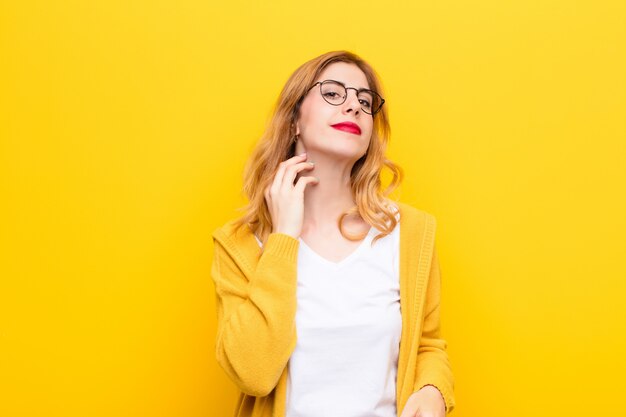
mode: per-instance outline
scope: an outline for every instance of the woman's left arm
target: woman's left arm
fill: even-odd
[[[411,417],[418,415],[425,417],[443,417],[455,408],[454,389],[454,380],[447,352],[447,341],[441,338],[440,327],[441,275],[437,251],[435,246],[433,253],[424,310],[425,314],[418,353],[416,376],[413,393],[409,398],[400,417]],[[417,414],[418,410],[422,414]]]

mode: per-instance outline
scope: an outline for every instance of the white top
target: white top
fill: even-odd
[[[290,358],[287,389],[286,417],[397,417],[396,402],[396,384],[397,364],[402,323],[400,307],[399,262],[399,222],[392,233],[379,240],[371,248],[370,243],[379,230],[371,228],[367,236],[348,257],[337,263],[325,259],[299,239],[297,280],[296,347]]]

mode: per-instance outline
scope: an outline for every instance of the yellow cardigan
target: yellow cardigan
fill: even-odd
[[[232,220],[213,231],[214,255],[210,276],[215,284],[217,315],[216,360],[241,392],[235,411],[235,417],[284,417],[286,405],[286,388],[289,359],[296,345],[297,336],[295,323],[296,305],[298,240],[283,233],[271,233],[262,249],[248,227],[235,228]],[[445,401],[447,415],[455,407],[453,375],[446,350],[447,343],[440,335],[440,301],[441,277],[435,242],[436,221],[433,215],[404,203],[394,202],[400,210],[400,300],[402,323],[396,390],[397,409],[399,416],[410,395],[426,385],[433,385],[440,391]]]

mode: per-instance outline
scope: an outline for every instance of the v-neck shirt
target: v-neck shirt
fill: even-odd
[[[366,249],[365,246],[370,245],[377,229],[370,227],[366,236],[351,253],[340,261],[332,261],[320,255],[313,249],[300,237],[299,240],[301,250],[306,252],[304,256],[312,262],[318,261],[319,262],[334,270],[344,267],[358,258],[362,252]]]
[[[321,256],[299,238],[297,279],[296,346],[289,360],[287,391],[286,417],[338,417],[342,416],[365,417],[397,417],[396,402],[396,387],[397,365],[402,324],[400,305],[399,259],[399,241],[400,227],[399,222],[392,232],[370,245],[378,230],[372,227],[356,249],[340,262],[333,262]]]

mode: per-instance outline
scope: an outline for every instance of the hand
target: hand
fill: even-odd
[[[312,176],[303,176],[299,178],[295,185],[293,184],[298,173],[305,169],[314,169],[313,163],[305,162],[306,158],[306,154],[301,154],[280,163],[273,181],[266,189],[264,193],[272,221],[274,233],[283,233],[291,236],[297,239],[301,234],[303,222],[304,204],[304,191],[306,186],[311,183],[318,183],[319,179]]]
[[[430,385],[426,385],[410,396],[400,416],[401,417],[445,417],[445,402],[439,390],[435,387]]]

